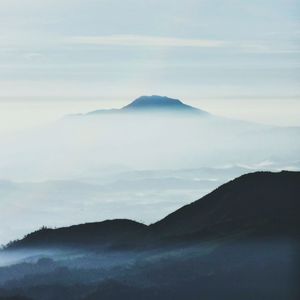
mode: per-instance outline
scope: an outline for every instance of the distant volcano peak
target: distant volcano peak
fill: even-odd
[[[198,112],[202,112],[201,110],[185,104],[179,100],[171,98],[164,96],[153,95],[151,96],[142,96],[134,100],[134,101],[127,105],[122,108],[122,110],[146,110],[162,110],[164,111],[169,110],[175,111]]]
[[[90,112],[86,115],[91,115],[107,113],[120,113],[135,112],[150,113],[155,112],[172,113],[176,113],[180,114],[184,113],[204,116],[205,115],[209,115],[209,113],[200,109],[188,105],[177,99],[170,98],[165,96],[153,95],[151,96],[141,96],[133,101],[129,104],[125,106],[120,109],[102,110],[98,110]]]
[[[151,95],[153,96],[142,96],[136,99],[132,102],[123,108],[131,108],[146,107],[150,107],[173,106],[171,107],[184,105],[180,100],[176,99],[169,98],[165,96]]]

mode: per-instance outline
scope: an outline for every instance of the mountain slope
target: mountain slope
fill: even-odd
[[[176,236],[189,235],[201,232],[208,234],[225,234],[234,231],[264,229],[279,231],[289,229],[295,229],[293,225],[299,224],[300,210],[300,172],[293,172],[283,171],[279,173],[263,172],[250,173],[242,176],[228,183],[223,185],[211,193],[205,196],[201,199],[183,207],[151,226],[151,229],[163,236]]]
[[[223,185],[211,193],[196,201],[177,210],[160,221],[148,226],[128,220],[113,220],[96,223],[85,224],[57,229],[44,229],[28,235],[22,240],[12,243],[11,247],[60,246],[114,246],[146,245],[150,243],[152,246],[159,245],[162,240],[168,241],[173,239],[187,242],[191,239],[214,238],[222,236],[230,236],[237,233],[254,233],[260,235],[278,235],[295,234],[299,235],[300,221],[300,172],[292,172],[284,171],[279,173],[259,172],[247,174]]]

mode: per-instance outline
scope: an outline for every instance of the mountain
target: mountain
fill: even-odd
[[[261,165],[267,162],[267,167],[280,164],[280,169],[295,169],[295,162],[299,160],[300,144],[300,128],[281,128],[228,119],[204,113],[200,110],[188,108],[182,103],[173,100],[167,101],[159,97],[159,103],[168,103],[168,109],[139,109],[141,103],[152,102],[155,97],[142,97],[142,99],[123,109],[95,111],[85,115],[67,117],[37,130],[24,131],[14,138],[0,140],[0,160],[6,161],[2,168],[6,178],[16,178],[20,181],[37,181],[61,178],[76,179],[83,176],[85,177],[113,166],[135,170],[189,169],[200,168],[204,166],[217,167],[229,165],[240,165],[249,166],[253,170],[259,170]],[[18,155],[18,150],[22,149],[22,155]],[[67,156],[69,164],[65,165]],[[7,170],[5,166],[11,166]],[[36,162],[33,166],[32,160]]]
[[[156,223],[148,226],[128,220],[113,220],[96,223],[85,224],[57,229],[44,229],[27,235],[24,239],[12,243],[8,248],[52,246],[110,246],[114,247],[136,245],[158,245],[162,242],[178,241],[185,242],[224,237],[229,237],[233,235],[243,235],[248,234],[258,236],[270,235],[274,236],[299,235],[300,221],[300,172],[293,172],[283,171],[278,173],[264,172],[257,172],[244,175],[221,186],[211,193],[196,201],[177,210]]]
[[[23,240],[12,243],[11,247],[42,247],[53,246],[58,247],[95,246],[102,246],[104,247],[113,243],[114,246],[120,246],[127,245],[127,242],[143,233],[147,227],[146,225],[133,221],[125,219],[116,219],[114,220],[108,220],[101,222],[89,223],[54,229],[44,227],[42,229],[27,235]]]
[[[185,112],[207,113],[201,110],[185,104],[179,100],[155,95],[151,95],[153,96],[142,96],[122,108],[123,111],[130,111],[157,110],[164,110],[164,111],[168,110]]]
[[[158,222],[152,225],[151,229],[156,231],[161,236],[168,237],[193,235],[198,234],[208,236],[223,235],[248,231],[261,234],[268,233],[268,234],[293,233],[295,229],[299,234],[299,228],[295,227],[300,225],[300,172],[295,172],[283,171],[279,173],[263,172],[259,172],[247,174],[223,185],[211,193],[198,200],[177,210]]]
[[[104,110],[100,110],[92,111],[86,115],[92,115],[102,113],[112,113],[145,112],[149,112],[180,113],[189,113],[201,115],[210,115],[204,111],[188,105],[184,103],[177,99],[170,98],[163,96],[154,95],[150,96],[142,96],[136,99],[129,104],[119,109]]]
[[[175,300],[188,299],[192,300],[239,299],[251,300],[255,299],[290,300],[298,300],[300,293],[299,287],[300,187],[300,172],[284,172],[279,173],[261,172],[244,175],[225,184],[206,196],[178,210],[156,223],[148,226],[129,220],[111,220],[56,229],[42,229],[26,236],[23,240],[11,243],[4,251],[0,251],[0,299],[17,299],[62,300],[116,300],[121,299],[142,300]]]

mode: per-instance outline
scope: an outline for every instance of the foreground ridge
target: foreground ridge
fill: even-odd
[[[273,235],[299,235],[300,221],[300,172],[283,171],[278,173],[264,172],[257,172],[244,175],[233,180],[221,186],[212,192],[200,199],[175,211],[159,221],[149,226],[130,220],[123,219],[109,220],[101,222],[90,223],[55,229],[44,228],[28,235],[21,240],[10,243],[6,249],[25,247],[56,246],[69,246],[73,247],[90,246],[131,247],[131,246],[177,242],[193,242],[205,239],[217,238],[246,233],[254,236]]]

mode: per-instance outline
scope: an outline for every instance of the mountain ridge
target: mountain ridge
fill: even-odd
[[[188,241],[192,236],[193,240],[224,237],[247,232],[270,235],[285,234],[299,235],[300,200],[300,172],[282,171],[278,173],[266,172],[256,172],[243,175],[223,185],[200,199],[180,208],[159,221],[148,226],[131,220],[120,219],[76,225],[55,229],[43,229],[30,234],[21,240],[10,243],[6,248],[11,249],[15,248],[56,245],[65,246],[88,245],[92,246],[105,245],[116,247],[130,247],[135,245],[173,241]]]

